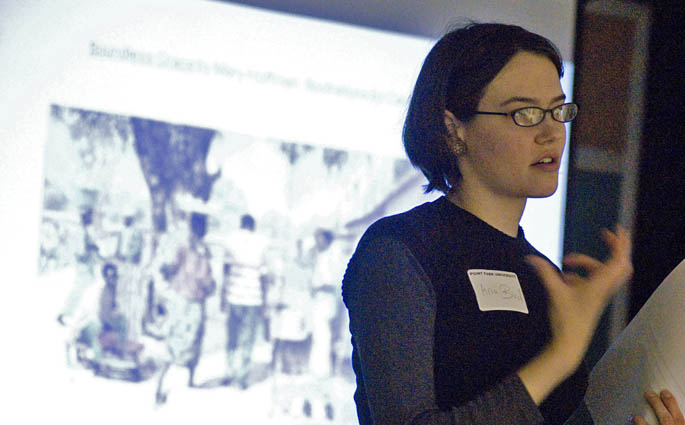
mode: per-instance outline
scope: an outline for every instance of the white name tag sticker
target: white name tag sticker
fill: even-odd
[[[472,269],[467,272],[471,284],[474,290],[480,311],[504,310],[513,311],[529,314],[528,308],[516,273],[494,270]]]

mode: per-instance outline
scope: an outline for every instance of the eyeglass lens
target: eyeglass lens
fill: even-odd
[[[525,108],[522,108],[514,112],[513,118],[516,123],[521,126],[531,126],[539,124],[544,119],[546,112],[544,109],[536,107],[529,107]],[[564,104],[555,108],[551,111],[553,119],[560,122],[568,122],[573,120],[577,113],[577,108],[575,104]]]

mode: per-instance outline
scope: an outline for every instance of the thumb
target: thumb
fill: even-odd
[[[557,269],[548,261],[538,256],[533,255],[529,255],[525,257],[526,262],[533,268],[540,279],[549,292],[553,293],[561,289],[565,285]]]

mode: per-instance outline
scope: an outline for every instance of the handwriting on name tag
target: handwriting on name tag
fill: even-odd
[[[472,269],[468,271],[468,276],[475,293],[480,311],[502,310],[515,311],[528,314],[527,305],[516,273],[494,270]]]

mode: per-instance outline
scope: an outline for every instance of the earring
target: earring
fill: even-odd
[[[456,141],[456,142],[450,145],[452,152],[457,156],[463,156],[467,151],[467,145],[462,141]]]

